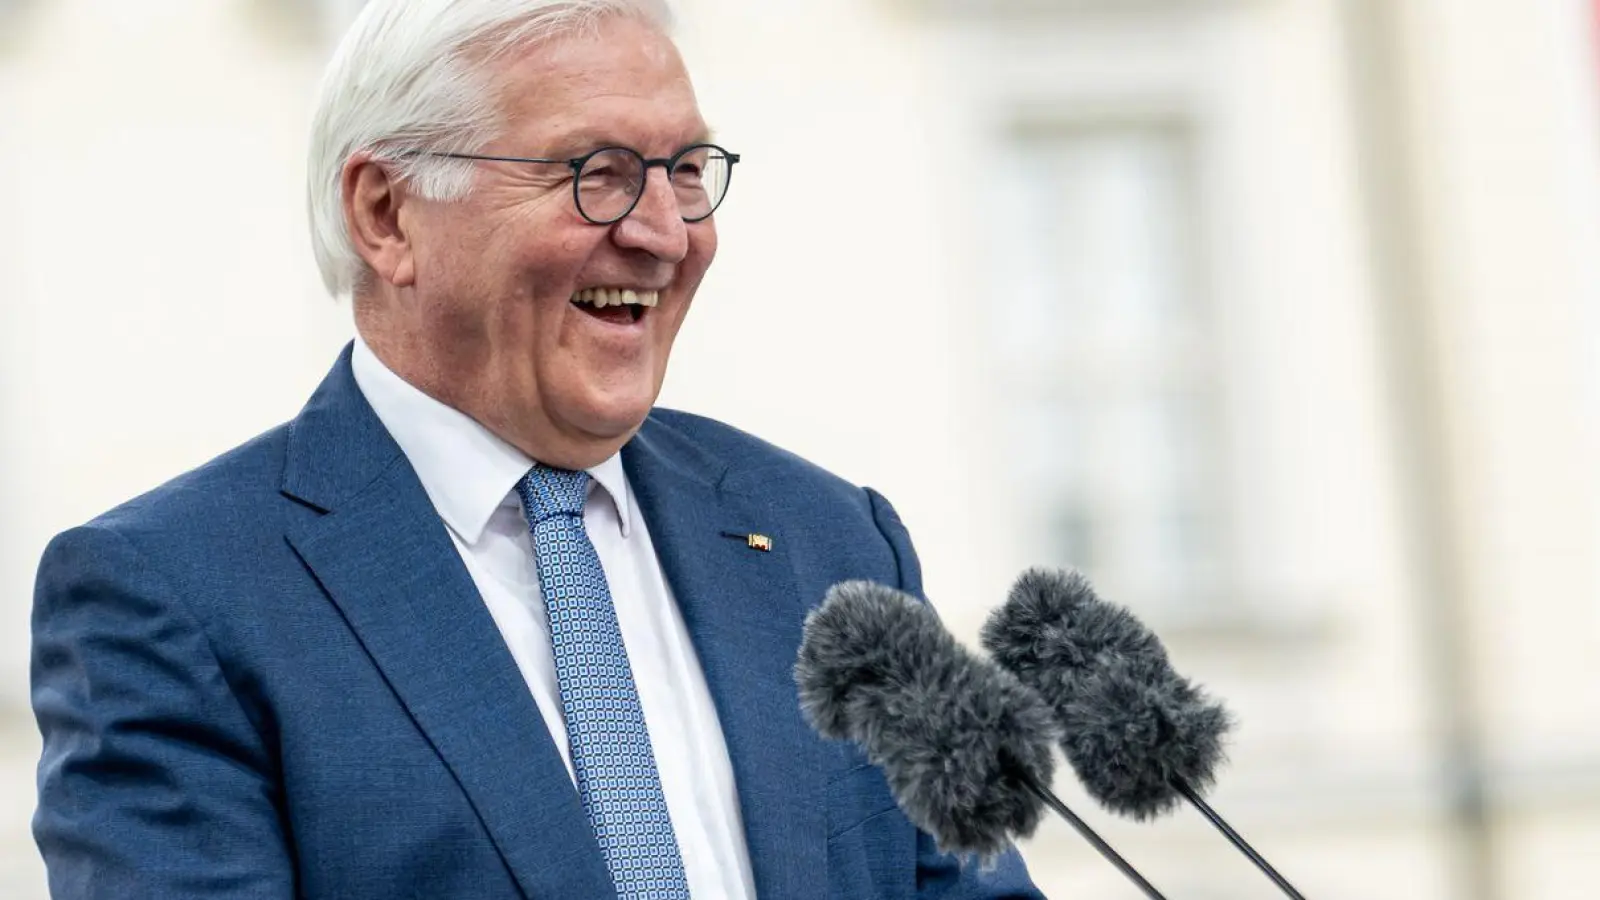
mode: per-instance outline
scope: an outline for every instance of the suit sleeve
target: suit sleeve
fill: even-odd
[[[61,534],[46,550],[37,579],[32,626],[32,703],[43,740],[33,832],[48,868],[51,896],[57,900],[106,900],[147,897],[169,900],[285,900],[294,896],[294,879],[269,752],[231,687],[204,630],[158,572],[119,533],[91,526]]]
[[[975,865],[962,866],[956,858],[939,852],[931,836],[919,831],[917,868],[918,900],[1000,900],[1004,898],[1043,900],[1043,896],[1033,887],[1021,857],[1014,849],[999,859],[991,870],[984,871]],[[873,490],[867,489],[877,526],[894,551],[899,571],[899,589],[925,600],[920,565],[906,528],[888,500]]]

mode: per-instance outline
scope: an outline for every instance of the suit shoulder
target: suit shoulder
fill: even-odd
[[[727,468],[730,478],[741,480],[756,478],[789,482],[802,482],[827,491],[863,496],[861,487],[792,452],[743,430],[714,419],[677,410],[659,409],[652,411],[648,425],[652,438],[674,440],[689,446]]]
[[[920,596],[922,573],[908,532],[888,501],[870,489],[855,484],[762,439],[710,418],[669,410],[655,411],[640,436],[678,460],[697,460],[697,471],[722,474],[720,486],[730,493],[754,499],[781,535],[804,536],[802,553],[809,562],[803,568],[819,578],[804,594],[820,597],[828,584],[859,578],[876,580]]]

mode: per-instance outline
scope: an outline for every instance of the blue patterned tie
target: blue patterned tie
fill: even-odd
[[[686,877],[664,797],[632,673],[601,562],[585,530],[582,515],[589,483],[588,474],[537,466],[517,485],[530,526],[537,569],[549,617],[555,666],[578,789],[607,864],[619,900],[690,900]]]

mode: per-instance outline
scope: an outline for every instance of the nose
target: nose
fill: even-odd
[[[682,261],[688,254],[688,228],[683,219],[673,187],[665,170],[658,172],[652,169],[647,172],[641,196],[635,209],[614,227],[613,240],[621,247],[643,250],[660,260],[674,264]]]

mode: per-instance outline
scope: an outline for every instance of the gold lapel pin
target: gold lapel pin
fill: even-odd
[[[775,540],[769,536],[761,534],[743,534],[729,531],[725,531],[722,536],[744,541],[749,548],[762,552],[772,552]]]

